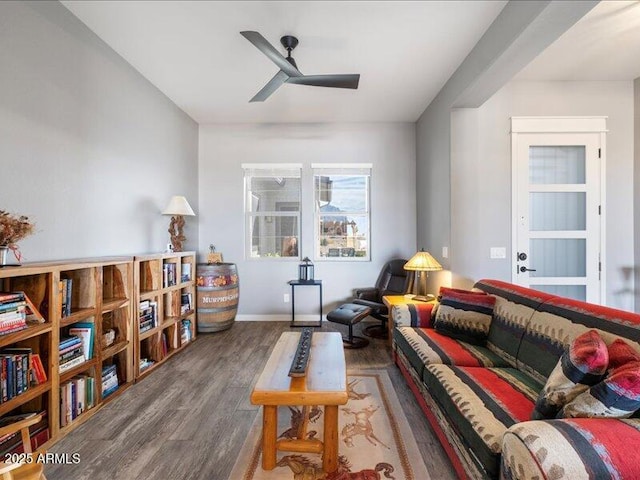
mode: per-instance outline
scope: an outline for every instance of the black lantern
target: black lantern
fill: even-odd
[[[303,282],[312,282],[314,279],[314,265],[308,257],[305,257],[299,265],[299,281]]]

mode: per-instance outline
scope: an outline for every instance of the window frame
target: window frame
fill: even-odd
[[[370,163],[315,163],[311,165],[312,171],[312,183],[314,210],[314,261],[319,262],[371,262],[371,185],[373,165]],[[363,256],[321,256],[320,252],[321,248],[321,237],[320,226],[321,218],[329,216],[356,217],[366,218],[367,224],[367,229],[365,236],[367,243],[367,254]],[[320,176],[343,176],[366,177],[365,190],[365,212],[358,212],[344,211],[332,213],[324,212],[320,212],[320,203],[318,200],[319,195],[316,189],[316,178]]]
[[[244,226],[244,254],[245,260],[253,261],[274,260],[289,262],[299,262],[301,258],[302,212],[302,164],[296,163],[246,163],[240,165],[243,170]],[[271,223],[275,226],[279,217],[294,217],[297,221],[297,255],[291,256],[274,255],[270,256],[253,256],[252,251],[252,221],[257,218],[264,218],[263,224]],[[258,198],[251,189],[251,178],[272,177],[277,184],[283,185],[286,178],[298,178],[298,211],[285,210],[283,211],[271,210],[259,212],[253,210],[253,199]],[[297,175],[292,173],[296,171]]]

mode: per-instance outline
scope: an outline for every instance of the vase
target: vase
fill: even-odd
[[[0,246],[0,267],[3,266],[7,265],[9,248],[8,246]]]

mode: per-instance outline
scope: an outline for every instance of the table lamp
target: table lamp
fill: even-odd
[[[418,252],[402,267],[406,270],[416,272],[417,278],[416,284],[417,286],[417,295],[413,296],[414,300],[423,301],[429,301],[430,299],[427,295],[426,279],[429,271],[437,271],[442,270],[442,266],[427,252],[422,249]]]
[[[168,205],[162,212],[163,215],[171,215],[172,217],[168,231],[171,238],[171,244],[173,247],[173,251],[179,252],[182,251],[183,243],[186,239],[183,233],[183,229],[185,224],[184,216],[195,216],[195,214],[188,202],[184,196],[173,196]]]

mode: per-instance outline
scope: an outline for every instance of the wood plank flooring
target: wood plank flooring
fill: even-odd
[[[44,471],[48,480],[227,480],[255,417],[261,412],[249,402],[250,391],[280,334],[290,329],[287,322],[236,322],[232,329],[214,334],[200,335],[195,343],[129,389],[50,449],[54,453],[80,453],[79,465],[47,465]],[[391,362],[390,350],[385,341],[373,339],[367,348],[346,351],[347,369],[383,368],[388,371],[433,480],[452,479],[456,477],[450,463],[399,371]],[[341,331],[340,327],[323,321],[323,331]]]

